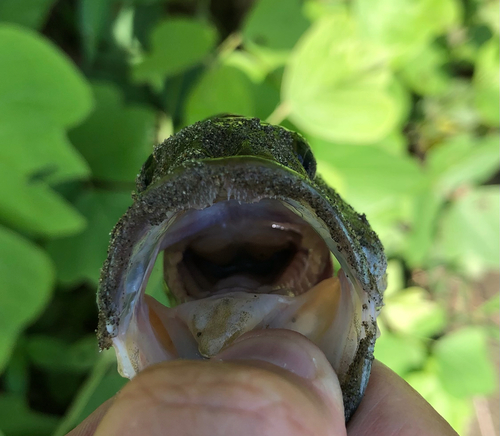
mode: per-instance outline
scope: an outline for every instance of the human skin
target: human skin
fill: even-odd
[[[443,418],[415,391],[403,380],[380,362],[374,361],[371,377],[364,398],[345,429],[342,399],[337,377],[322,352],[306,338],[294,332],[282,330],[253,331],[241,337],[231,346],[209,361],[176,361],[166,362],[150,367],[125,386],[114,398],[106,402],[67,436],[158,436],[162,435],[191,436],[281,436],[417,436],[458,436]]]

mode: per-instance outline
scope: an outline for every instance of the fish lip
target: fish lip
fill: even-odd
[[[210,206],[220,193],[229,189],[233,198],[245,202],[254,202],[266,198],[286,200],[313,209],[315,214],[325,222],[336,245],[336,249],[332,250],[336,256],[346,259],[347,264],[342,266],[348,271],[352,271],[351,277],[375,302],[376,306],[381,306],[386,262],[380,241],[375,237],[379,244],[379,271],[371,272],[365,249],[360,245],[359,238],[349,222],[359,217],[350,207],[325,196],[318,184],[279,163],[254,156],[234,156],[225,158],[205,159],[186,163],[156,181],[140,194],[112,231],[108,255],[101,271],[97,301],[99,312],[98,339],[101,350],[110,348],[120,322],[120,316],[126,302],[123,293],[123,277],[136,242],[153,227],[178,212],[190,208],[201,209]]]
[[[365,336],[359,340],[356,355],[344,377],[340,380],[344,399],[345,418],[347,422],[360,402],[368,382],[377,330],[376,317],[382,304],[382,294],[385,288],[385,270],[387,264],[382,245],[376,235],[369,227],[364,216],[358,214],[317,177],[313,181],[279,163],[255,156],[236,156],[187,162],[152,183],[146,190],[134,195],[134,203],[123,216],[112,231],[108,255],[101,271],[97,300],[99,312],[99,323],[97,333],[101,349],[106,349],[120,342],[117,337],[124,305],[130,304],[130,295],[124,295],[123,279],[137,242],[153,228],[180,211],[190,208],[202,209],[209,206],[220,193],[230,188],[232,197],[244,202],[255,202],[265,198],[277,199],[287,202],[305,214],[312,212],[325,225],[335,247],[331,250],[339,260],[344,259],[342,267],[349,275],[349,279],[358,291],[366,295],[371,312],[367,313],[363,304],[363,316],[360,320]]]

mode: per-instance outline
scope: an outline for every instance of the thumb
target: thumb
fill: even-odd
[[[300,334],[287,330],[272,330],[248,332],[210,361],[175,361],[158,364],[142,372],[121,391],[96,431],[95,436],[130,435],[157,436],[166,434],[185,435],[291,436],[307,435],[324,436],[346,436],[342,397],[337,377],[324,355],[317,347]]]

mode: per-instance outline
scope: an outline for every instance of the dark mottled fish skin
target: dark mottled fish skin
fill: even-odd
[[[306,172],[295,151],[309,147],[301,136],[284,128],[263,123],[256,119],[231,116],[206,120],[187,127],[157,146],[137,177],[137,192],[133,194],[134,202],[112,231],[108,255],[101,272],[97,299],[99,310],[98,338],[101,349],[110,348],[113,335],[108,326],[120,323],[121,302],[118,292],[121,278],[130,258],[134,244],[149,227],[161,223],[169,211],[181,211],[187,206],[201,208],[208,206],[206,199],[213,190],[229,186],[244,200],[247,192],[249,201],[262,198],[292,199],[309,206],[326,225],[339,251],[347,261],[358,283],[378,306],[382,306],[382,294],[385,287],[386,260],[381,242],[371,229],[364,215],[358,214],[315,174],[315,162]],[[364,325],[367,335],[361,341],[357,354],[346,376],[340,380],[344,398],[346,421],[354,413],[364,393],[370,372],[377,329],[375,325]]]

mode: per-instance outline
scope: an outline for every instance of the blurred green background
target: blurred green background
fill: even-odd
[[[211,0],[0,0],[0,436],[62,436],[126,383],[117,373],[113,352],[98,353],[94,332],[96,325],[95,291],[111,228],[129,205],[136,175],[154,145],[184,126],[217,113],[228,112],[257,117],[301,132],[312,144],[322,175],[360,212],[365,213],[385,245],[389,261],[389,282],[375,355],[405,378],[463,435],[498,436],[499,264],[499,4],[497,0]]]

